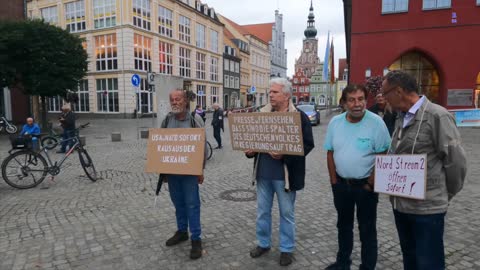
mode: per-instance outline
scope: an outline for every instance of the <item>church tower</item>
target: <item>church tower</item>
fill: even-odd
[[[304,32],[305,37],[303,41],[303,46],[300,58],[296,59],[295,64],[295,73],[300,70],[304,73],[307,78],[310,78],[320,66],[320,61],[318,55],[318,39],[316,38],[317,32],[315,25],[315,19],[313,5],[313,1],[311,0],[311,4],[308,17],[307,23],[307,27]]]

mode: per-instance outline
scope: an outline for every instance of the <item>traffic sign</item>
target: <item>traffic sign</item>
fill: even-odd
[[[250,93],[255,93],[256,91],[256,87],[255,86],[251,86]]]
[[[133,86],[138,87],[140,84],[140,76],[138,74],[134,74],[131,79],[132,84]]]
[[[155,75],[155,73],[150,72],[148,73],[147,74],[147,81],[149,85],[154,85]]]

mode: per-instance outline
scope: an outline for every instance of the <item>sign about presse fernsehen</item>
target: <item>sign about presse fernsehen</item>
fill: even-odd
[[[396,196],[421,200],[425,200],[426,184],[427,162],[427,155],[377,155],[375,159],[375,180],[374,191],[380,193]]]
[[[184,175],[203,175],[203,170],[205,143],[205,128],[161,128],[159,129],[149,129],[149,138],[147,148],[147,160],[145,172]]]
[[[303,140],[301,124],[301,117],[299,112],[267,112],[265,113],[237,113],[229,114],[228,118],[229,122],[230,133],[233,150],[238,150],[242,151],[251,150],[255,152],[264,152],[262,153],[274,152],[279,154],[304,156]]]

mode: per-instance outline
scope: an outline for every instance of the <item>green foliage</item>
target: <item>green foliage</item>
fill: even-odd
[[[62,29],[39,20],[27,20],[25,21],[0,21],[0,86],[16,87],[22,90],[25,94],[49,97],[57,95],[66,96],[67,89],[77,89],[78,81],[86,75],[87,67],[87,54],[82,46],[82,39]]]

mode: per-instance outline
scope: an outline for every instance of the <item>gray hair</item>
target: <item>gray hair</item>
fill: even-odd
[[[406,92],[411,93],[413,92],[418,93],[418,87],[416,79],[411,75],[404,71],[400,70],[393,70],[395,71],[390,71],[385,77],[385,79],[390,86],[396,86],[400,87],[406,91]]]
[[[283,86],[282,87],[282,89],[284,93],[289,95],[292,96],[292,84],[285,78],[280,78],[276,77],[278,78],[272,78],[270,81],[269,85],[270,87],[274,84]]]

